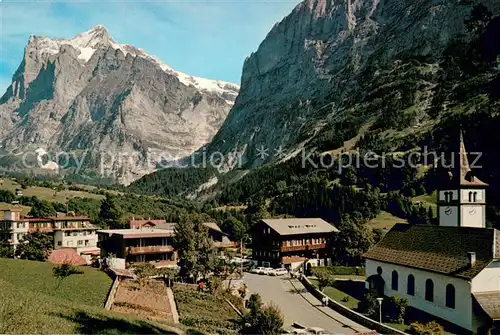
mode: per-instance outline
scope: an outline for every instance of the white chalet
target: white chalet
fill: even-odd
[[[383,239],[364,255],[366,262],[367,288],[375,290],[381,295],[403,297],[408,299],[409,306],[456,325],[461,333],[486,333],[500,318],[500,231],[486,227],[485,212],[486,201],[484,192],[487,185],[475,177],[469,166],[462,135],[460,134],[459,166],[449,177],[438,194],[438,210],[439,226],[431,225],[419,225],[397,224],[385,235]]]

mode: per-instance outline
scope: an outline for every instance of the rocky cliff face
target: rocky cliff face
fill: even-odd
[[[290,156],[341,121],[353,116],[367,121],[375,119],[386,109],[403,112],[410,108],[417,123],[424,122],[436,87],[440,61],[445,51],[454,40],[466,42],[474,37],[466,21],[477,4],[483,4],[490,12],[500,14],[500,2],[493,0],[470,1],[456,0],[306,0],[297,5],[290,15],[274,26],[256,52],[245,60],[240,93],[227,119],[209,146],[209,151],[221,151],[227,159],[226,169],[234,168],[237,161],[230,158],[241,153],[244,166],[253,167],[270,160],[282,159]],[[411,71],[405,66],[412,60],[421,65],[410,67]],[[412,89],[403,89],[403,85],[410,85]]]
[[[43,159],[38,158],[46,168],[68,167],[96,172],[98,176],[118,178],[121,182],[126,183],[154,170],[158,162],[188,155],[210,141],[226,117],[238,93],[239,87],[234,84],[194,77],[178,72],[136,47],[115,43],[103,26],[98,26],[69,40],[52,40],[48,38],[32,36],[25,50],[24,57],[7,91],[0,100],[0,148],[18,158],[36,152],[35,156],[47,152]],[[23,169],[22,159],[16,159],[16,168]],[[55,159],[58,152],[65,153]],[[47,165],[47,159],[55,161]]]

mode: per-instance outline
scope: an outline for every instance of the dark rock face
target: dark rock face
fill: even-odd
[[[294,155],[328,124],[354,113],[370,115],[367,106],[362,105],[369,93],[391,83],[379,83],[381,73],[388,72],[410,59],[424,60],[423,77],[437,70],[432,67],[438,63],[445,49],[456,39],[467,40],[473,38],[465,23],[475,6],[482,4],[493,13],[500,14],[500,2],[493,0],[469,1],[453,0],[449,1],[409,0],[394,1],[384,0],[306,0],[297,5],[290,15],[274,26],[256,52],[246,59],[243,70],[241,90],[235,104],[223,125],[208,147],[210,152],[221,151],[227,159],[226,170],[232,169],[238,160],[230,158],[241,154],[247,167],[254,167],[275,158],[271,153],[282,146],[288,157]],[[421,83],[422,91],[413,103],[416,112],[424,112],[433,96],[429,89],[435,84],[429,81]],[[258,148],[268,148],[269,157],[265,159],[258,155]],[[399,72],[403,80],[407,79]],[[377,83],[377,88],[370,84]]]

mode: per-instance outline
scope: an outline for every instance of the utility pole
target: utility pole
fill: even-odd
[[[243,236],[240,240],[240,270],[242,277],[243,275]]]

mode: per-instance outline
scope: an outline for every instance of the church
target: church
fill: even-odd
[[[446,182],[442,184],[438,193],[438,217],[439,225],[419,225],[397,224],[372,248],[364,255],[366,262],[367,288],[376,291],[379,295],[388,297],[397,296],[408,299],[408,306],[436,317],[437,321],[444,320],[459,329],[459,333],[486,333],[500,318],[500,231],[492,228],[486,228],[486,189],[488,185],[477,178],[470,167],[462,134],[460,134],[460,145],[458,154],[459,164],[449,172]]]

